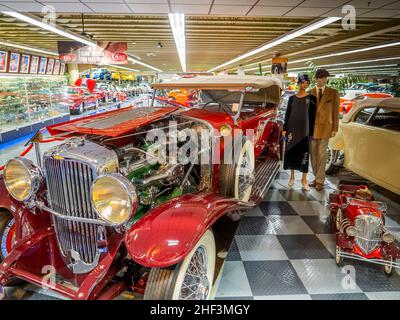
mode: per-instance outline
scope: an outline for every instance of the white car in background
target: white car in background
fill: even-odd
[[[329,143],[328,152],[327,173],[332,172],[335,167],[340,161],[340,154],[344,155],[344,167],[369,180],[399,195],[400,192],[400,98],[392,98],[374,99],[368,98],[358,102],[343,118],[340,123],[339,130],[335,137],[331,138]]]

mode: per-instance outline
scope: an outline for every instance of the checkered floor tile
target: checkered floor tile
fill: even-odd
[[[302,191],[300,183],[295,183],[293,190],[288,188],[289,173],[281,172],[277,177],[260,206],[247,212],[240,222],[229,250],[223,269],[215,299],[230,299],[307,300],[355,300],[378,299],[400,299],[400,274],[397,270],[390,278],[386,276],[381,267],[361,262],[346,260],[342,268],[338,268],[334,260],[335,246],[335,236],[332,232],[329,211],[327,207],[329,195],[334,189],[338,179],[329,178],[323,191],[319,192],[313,189],[309,192]],[[379,195],[388,205],[387,225],[399,228],[400,204]]]

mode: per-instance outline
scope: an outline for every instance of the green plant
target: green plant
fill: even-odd
[[[367,82],[367,78],[364,76],[351,74],[347,74],[346,76],[339,78],[329,78],[329,86],[338,90],[341,94],[345,94],[345,89],[349,87],[354,84],[358,83]],[[315,62],[310,61],[306,64],[308,65],[310,69],[309,74],[311,81],[310,86],[311,88],[316,86],[316,72],[319,68],[319,66],[314,63]]]

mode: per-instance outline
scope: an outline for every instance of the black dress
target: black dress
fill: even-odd
[[[285,116],[284,129],[286,132],[287,142],[284,163],[284,170],[291,169],[300,171],[304,173],[308,173],[309,163],[309,137],[313,135],[316,111],[316,99],[314,96],[310,95],[300,98],[294,95],[289,98]]]

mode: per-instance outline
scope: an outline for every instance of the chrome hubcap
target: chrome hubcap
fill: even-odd
[[[207,299],[210,289],[210,282],[207,275],[207,257],[206,252],[203,246],[200,246],[196,251],[193,256],[190,262],[185,275],[182,285],[179,298],[181,300],[202,300]]]

